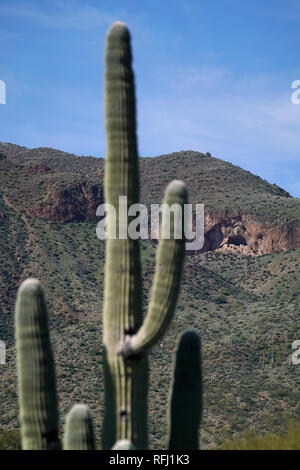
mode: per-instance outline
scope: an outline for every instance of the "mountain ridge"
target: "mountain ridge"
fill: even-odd
[[[154,157],[145,157],[140,159],[141,173],[141,202],[147,204],[160,203],[166,185],[170,179],[182,179],[186,182],[189,192],[189,199],[192,204],[204,203],[205,211],[205,242],[203,251],[218,249],[245,252],[252,254],[263,254],[287,250],[300,246],[300,199],[294,198],[285,190],[260,178],[230,163],[203,153],[192,151],[181,151]],[[96,221],[96,208],[104,202],[103,186],[104,168],[104,158],[78,156],[46,147],[33,149],[0,142],[0,169],[2,173],[0,180],[0,189],[10,204],[28,215],[55,222],[68,222],[90,220]],[[33,183],[36,189],[32,193]]]

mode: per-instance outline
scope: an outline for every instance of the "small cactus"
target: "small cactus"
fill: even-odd
[[[170,428],[169,447],[170,450],[197,450],[199,447],[199,439],[198,435],[202,411],[202,377],[201,354],[201,345],[199,335],[193,330],[188,330],[182,334],[176,356],[176,360],[172,390],[169,409],[169,424]]]
[[[93,425],[92,418],[89,411],[87,406],[82,404],[77,404],[72,407],[66,418],[65,430],[64,437],[64,450],[95,450],[95,441]]]
[[[47,312],[43,292],[39,282],[35,279],[28,279],[20,286],[17,297],[15,319],[19,397],[21,429],[22,449],[59,449],[60,445],[58,437],[58,419],[56,385],[54,364],[49,335]]]

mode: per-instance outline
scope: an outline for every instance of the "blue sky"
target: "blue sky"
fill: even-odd
[[[30,147],[48,146],[81,155],[105,156],[105,142],[103,112],[103,63],[105,34],[110,24],[116,20],[125,21],[131,32],[137,90],[139,152],[141,156],[154,156],[181,150],[209,151],[215,156],[238,165],[288,190],[293,196],[300,197],[300,106],[292,103],[292,82],[300,79],[300,4],[298,0],[176,0],[110,1],[78,0],[16,1],[0,0],[0,46],[1,50],[0,79],[5,81],[7,89],[7,103],[0,106],[0,140]]]

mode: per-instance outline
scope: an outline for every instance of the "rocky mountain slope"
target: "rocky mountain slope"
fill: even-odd
[[[293,198],[284,190],[261,179],[231,164],[199,152],[185,151],[159,157],[141,159],[142,194],[141,201],[146,204],[159,203],[164,189],[169,180],[176,178],[183,179],[188,185],[191,203],[205,203],[205,245],[203,251],[234,248],[250,254],[262,254],[283,251],[300,246],[300,199]],[[84,158],[51,149],[41,148],[31,150],[9,144],[0,144],[0,188],[5,204],[22,214],[53,222],[64,222],[96,220],[96,209],[103,201],[103,187],[104,159],[88,157]]]
[[[185,151],[154,158],[141,158],[141,200],[146,204],[159,203],[166,185],[173,178],[183,179],[188,186],[191,203],[205,203],[205,243],[202,252],[190,254],[186,260],[180,299],[173,323],[162,343],[151,353],[150,418],[150,434],[153,447],[159,448],[166,433],[166,409],[174,352],[181,331],[188,327],[195,327],[202,335],[204,376],[204,413],[201,437],[202,447],[214,447],[225,437],[238,434],[252,427],[261,432],[269,432],[281,427],[286,416],[300,417],[299,368],[290,364],[291,343],[299,337],[300,200],[292,197],[284,190],[227,162],[193,151]],[[96,237],[96,207],[103,202],[104,160],[100,158],[80,157],[48,148],[30,149],[2,142],[0,152],[0,338],[7,343],[7,364],[1,367],[0,383],[1,407],[0,426],[4,431],[18,426],[13,321],[13,307],[17,288],[22,280],[29,276],[37,277],[43,282],[49,306],[52,336],[55,347],[62,417],[74,402],[83,401],[89,405],[95,417],[97,432],[101,431],[101,415],[103,407],[103,364],[101,344],[101,319],[103,292],[104,243]],[[156,244],[145,240],[141,245],[144,283],[144,300],[148,298],[153,276]]]

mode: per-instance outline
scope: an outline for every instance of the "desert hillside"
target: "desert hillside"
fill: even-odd
[[[202,252],[190,254],[186,259],[181,294],[173,323],[164,339],[151,353],[150,412],[150,437],[153,448],[161,448],[167,425],[166,405],[174,353],[180,332],[192,326],[201,333],[204,359],[204,415],[201,430],[202,447],[214,447],[226,437],[239,434],[250,428],[263,432],[271,432],[282,427],[286,417],[300,418],[300,380],[298,367],[290,364],[291,343],[299,338],[300,230],[300,200],[292,197],[284,190],[238,167],[206,154],[193,151],[184,151],[152,158],[141,158],[141,201],[147,204],[160,202],[165,187],[171,179],[178,178],[187,182],[191,203],[205,203],[205,243]],[[0,385],[1,393],[1,409],[0,428],[4,431],[18,426],[13,318],[14,301],[17,289],[23,279],[30,276],[39,277],[45,290],[49,307],[52,337],[55,350],[62,417],[74,402],[82,401],[90,406],[100,433],[103,404],[103,359],[101,346],[104,254],[105,246],[96,236],[96,207],[103,202],[104,159],[78,156],[48,148],[29,149],[8,143],[0,143],[0,338],[8,344],[8,363],[1,367]],[[143,268],[144,298],[147,302],[154,270],[156,243],[145,241],[141,245]]]

